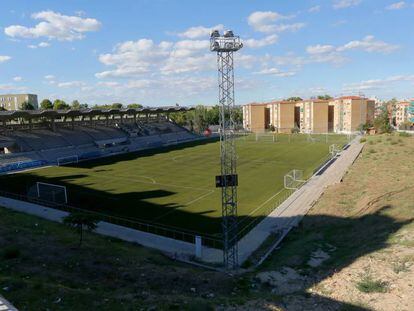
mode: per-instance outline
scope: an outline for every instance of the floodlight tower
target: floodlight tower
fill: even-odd
[[[238,244],[237,211],[237,190],[238,180],[236,166],[236,153],[234,137],[235,126],[234,113],[234,76],[233,53],[242,48],[242,44],[239,37],[234,35],[232,31],[226,31],[222,35],[216,30],[211,33],[210,44],[210,50],[217,53],[219,96],[220,118],[220,144],[221,166],[221,175],[216,177],[216,186],[222,188],[222,219],[223,241],[223,260],[224,266],[228,269],[235,269],[238,265]]]

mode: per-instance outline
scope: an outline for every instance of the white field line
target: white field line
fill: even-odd
[[[258,210],[260,209],[274,198],[281,193],[284,189],[279,190],[277,193],[274,194],[264,202],[261,204],[247,215],[248,216],[250,216]]]
[[[114,179],[132,181],[145,184],[158,185],[162,186],[179,188],[195,190],[202,191],[212,191],[211,189],[203,188],[199,188],[195,187],[178,185],[170,184],[166,184],[157,182],[156,180],[150,177],[145,176],[135,175],[135,177],[143,177],[152,179],[152,181],[148,182],[133,178],[129,177],[117,176],[109,176],[107,177],[103,175],[100,175],[99,178]]]
[[[196,202],[209,195],[210,195],[216,191],[212,190],[211,191],[203,195],[202,195],[195,199],[191,201],[184,204],[184,206],[188,206]]]

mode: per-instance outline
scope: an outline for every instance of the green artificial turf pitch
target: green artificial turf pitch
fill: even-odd
[[[216,139],[179,145],[171,147],[89,161],[70,166],[44,168],[0,177],[0,185],[3,190],[25,194],[38,181],[67,186],[68,203],[73,206],[115,216],[193,231],[205,235],[221,235],[221,189],[215,187],[215,176],[220,172],[219,143]],[[275,143],[271,137],[261,137],[257,142],[254,135],[238,139],[236,144],[238,156],[237,167],[239,176],[238,205],[239,229],[264,218],[286,193],[283,189],[283,176],[292,169],[300,169],[304,171],[304,176],[309,177],[329,156],[329,145],[334,143],[342,145],[347,142],[346,136],[329,135],[327,143],[325,135],[313,135],[316,141],[310,142],[306,134],[285,135],[279,134]]]

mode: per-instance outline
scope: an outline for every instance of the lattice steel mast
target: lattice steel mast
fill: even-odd
[[[242,48],[242,44],[239,37],[234,35],[232,31],[226,31],[222,37],[217,30],[212,32],[210,40],[210,51],[217,52],[219,95],[220,119],[220,142],[221,164],[221,175],[216,177],[216,186],[222,188],[222,219],[223,241],[223,260],[224,266],[228,269],[235,269],[238,265],[238,251],[237,204],[237,188],[236,151],[234,137],[235,126],[234,113],[234,78],[233,53]]]

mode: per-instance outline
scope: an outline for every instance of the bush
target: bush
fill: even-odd
[[[295,126],[295,127],[291,129],[291,133],[294,134],[296,134],[300,132],[300,131],[299,127]]]
[[[375,292],[380,293],[385,293],[388,289],[388,283],[384,281],[376,280],[375,280],[370,276],[365,276],[362,280],[357,283],[357,288],[362,292],[367,293],[371,293]]]
[[[410,137],[411,135],[409,133],[405,132],[399,132],[399,136],[404,137]]]
[[[360,141],[360,143],[365,143],[367,141],[366,138],[361,138]]]
[[[12,259],[18,258],[20,255],[20,251],[18,247],[16,246],[7,246],[2,252],[2,257],[7,260]]]

